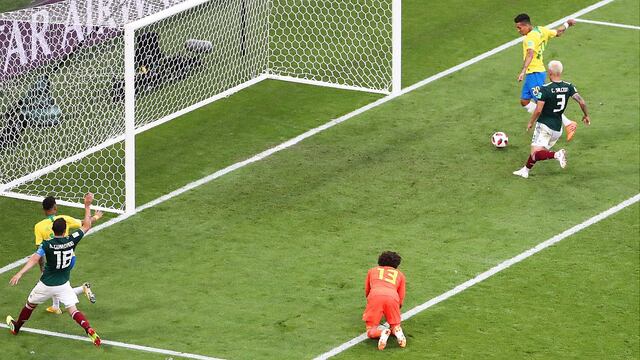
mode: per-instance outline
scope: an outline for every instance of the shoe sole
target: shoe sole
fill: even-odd
[[[567,129],[567,136],[566,134],[567,140],[567,142],[570,142],[573,138],[577,129],[577,124],[576,122],[572,122],[572,123],[570,126],[572,130],[570,130],[567,126],[566,131]]]
[[[561,167],[562,169],[566,168],[567,165],[566,152],[564,149],[559,150],[559,152],[560,154],[561,152],[561,159],[558,159]]]
[[[85,295],[91,303],[95,303],[96,302],[96,298],[92,291],[90,290],[91,286],[91,284],[89,283],[84,283],[83,285],[84,289],[84,293]]]
[[[378,342],[378,350],[384,350],[387,344],[388,339],[391,334],[391,331],[389,330],[385,330],[382,334],[379,341]],[[383,340],[384,337],[386,337],[387,338]]]
[[[17,333],[15,330],[14,320],[10,315],[6,317],[6,323],[8,326],[10,331],[13,335],[17,335]]]
[[[49,314],[50,313],[58,315],[62,314],[62,310],[60,309],[54,310],[50,310],[51,307],[47,307],[49,308],[46,308],[46,310]]]

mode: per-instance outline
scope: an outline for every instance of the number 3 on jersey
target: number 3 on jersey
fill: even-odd
[[[56,269],[63,269],[69,267],[71,263],[73,256],[73,250],[65,250],[63,251],[54,251],[53,253],[55,254],[56,258]]]
[[[393,269],[377,268],[379,277],[378,278],[394,285],[396,285],[396,281],[398,276],[398,271]]]
[[[560,94],[556,96],[558,100],[558,102],[556,103],[558,107],[553,110],[555,112],[559,112],[563,111],[566,106],[566,95],[564,94]]]

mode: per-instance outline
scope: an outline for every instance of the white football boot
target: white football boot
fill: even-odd
[[[405,335],[404,335],[401,327],[399,326],[398,326],[394,328],[393,333],[395,336],[399,345],[401,348],[405,348],[407,343]]]
[[[386,347],[388,339],[391,334],[391,330],[390,329],[386,329],[382,331],[382,332],[378,342],[378,349],[380,350],[384,350],[385,346]]]
[[[529,169],[525,166],[518,170],[513,172],[513,175],[520,176],[524,178],[528,178],[529,174]]]
[[[556,160],[560,163],[561,168],[565,168],[567,164],[566,151],[565,149],[560,149],[560,150],[556,152],[554,156]]]

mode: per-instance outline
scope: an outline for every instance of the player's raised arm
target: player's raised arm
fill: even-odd
[[[555,29],[556,31],[556,37],[558,37],[562,35],[568,28],[575,25],[576,24],[576,20],[574,19],[569,19],[562,25]]]
[[[587,106],[585,101],[576,91],[576,93],[572,95],[572,98],[577,101],[584,115],[582,121],[583,119],[584,124],[589,125],[590,125],[590,118],[588,114]]]
[[[84,218],[82,222],[82,225],[81,229],[84,233],[88,232],[92,225],[92,222],[91,211],[90,207],[94,199],[94,195],[90,192],[85,195],[84,199],[84,203],[85,211]]]

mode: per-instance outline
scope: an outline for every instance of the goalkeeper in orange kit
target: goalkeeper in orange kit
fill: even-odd
[[[400,255],[394,252],[389,251],[385,251],[378,257],[378,266],[368,270],[365,286],[365,294],[367,298],[367,304],[362,318],[366,322],[367,336],[373,339],[379,338],[378,345],[378,350],[383,350],[387,343],[388,338],[392,333],[396,337],[400,347],[404,348],[406,345],[406,338],[403,333],[401,326],[401,316],[400,309],[403,303],[406,289],[405,282],[405,275],[397,269],[401,261]],[[379,325],[383,315],[389,324],[391,329]]]

